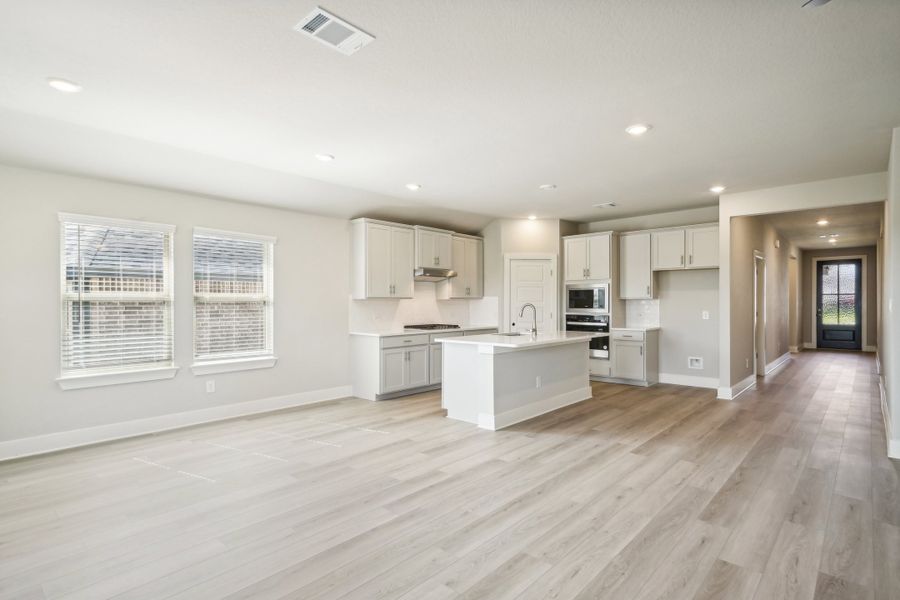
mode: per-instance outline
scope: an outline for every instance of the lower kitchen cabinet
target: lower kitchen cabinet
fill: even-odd
[[[381,351],[381,379],[380,394],[386,394],[406,389],[424,386],[429,384],[429,346],[421,346],[386,349]]]
[[[615,380],[630,384],[647,386],[658,382],[658,330],[628,329],[612,329],[611,334],[610,359],[610,377]]]

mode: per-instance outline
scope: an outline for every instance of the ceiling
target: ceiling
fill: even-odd
[[[800,249],[814,249],[868,246],[875,245],[880,236],[884,210],[884,202],[875,203],[782,213],[767,216],[768,220],[785,239],[794,242]],[[827,241],[832,234],[837,234],[836,243],[832,244]],[[821,226],[816,223],[821,219],[828,220],[828,225]]]
[[[0,161],[105,177],[343,217],[365,214],[476,229],[495,217],[541,216],[585,221],[714,204],[709,186],[723,182],[733,192],[886,170],[891,128],[900,124],[900,4],[897,0],[835,0],[820,8],[800,8],[801,0],[716,0],[627,2],[604,0],[363,1],[323,0],[325,8],[376,36],[373,43],[349,58],[292,30],[316,5],[307,1],[270,2],[93,0],[74,2],[0,0]],[[61,94],[45,85],[50,76],[72,79],[85,87],[79,94]],[[626,125],[648,121],[654,128],[640,139],[625,134]],[[334,162],[318,162],[314,153],[334,154]],[[619,206],[601,211],[591,205],[610,201]],[[412,181],[424,186],[416,193],[404,189]],[[554,191],[538,191],[546,182],[558,185]]]

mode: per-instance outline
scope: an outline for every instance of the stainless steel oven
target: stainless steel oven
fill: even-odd
[[[596,314],[594,315],[566,313],[566,331],[609,333],[609,315]],[[599,337],[590,340],[590,357],[609,359],[609,337]]]
[[[573,314],[608,314],[609,310],[609,284],[571,284],[566,286],[566,313]]]

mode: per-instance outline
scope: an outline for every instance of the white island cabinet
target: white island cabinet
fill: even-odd
[[[500,334],[460,337],[438,338],[443,344],[442,404],[450,418],[475,424],[484,429],[497,430],[592,397],[589,378],[588,353],[589,339],[609,334],[556,332],[547,334],[509,336]]]

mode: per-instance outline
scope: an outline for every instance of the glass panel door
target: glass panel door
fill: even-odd
[[[837,261],[819,261],[817,269],[817,347],[826,348],[861,349],[861,259]]]

